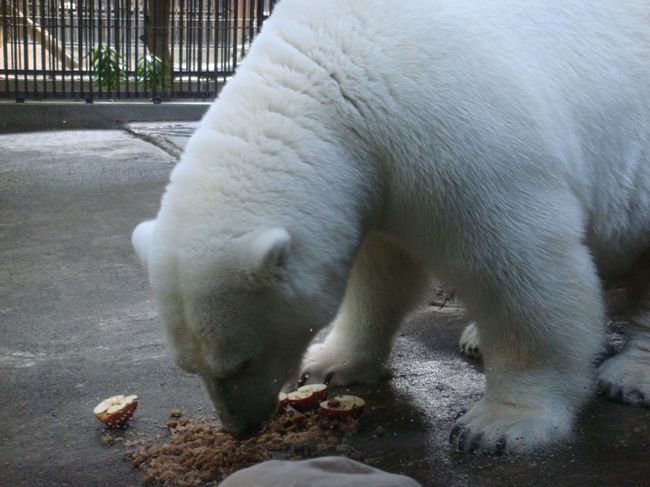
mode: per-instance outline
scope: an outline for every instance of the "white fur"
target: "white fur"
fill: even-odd
[[[304,362],[313,382],[328,376],[337,384],[380,379],[395,333],[404,315],[418,303],[432,271],[455,288],[479,328],[487,381],[486,397],[458,420],[451,440],[458,449],[523,451],[567,437],[576,410],[589,397],[594,371],[591,365],[601,343],[603,312],[599,275],[606,279],[633,272],[650,242],[650,6],[643,0],[430,0],[418,1],[282,0],[242,65],[204,118],[171,177],[146,253],[151,283],[178,364],[201,375],[225,424],[239,434],[255,426],[272,411],[279,388],[299,371],[301,357],[313,335],[336,317],[330,337],[309,351]],[[605,381],[625,375],[630,386],[649,373],[647,345],[628,357],[615,374],[603,370]]]
[[[140,223],[133,231],[131,240],[137,256],[141,264],[146,265],[148,258],[147,256],[151,239],[151,234],[155,225],[155,220],[149,220]]]
[[[460,351],[467,356],[474,358],[480,358],[480,347],[479,332],[476,323],[469,323],[464,330],[460,338],[459,343]]]

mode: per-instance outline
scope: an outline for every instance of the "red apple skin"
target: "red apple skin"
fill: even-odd
[[[292,398],[290,393],[288,396],[288,404],[294,409],[300,412],[304,413],[314,411],[318,409],[320,402],[317,396],[313,394],[303,398]]]
[[[125,407],[118,411],[112,413],[104,412],[96,414],[96,417],[109,428],[119,428],[126,425],[134,414],[138,405],[138,401],[133,401],[126,404]]]

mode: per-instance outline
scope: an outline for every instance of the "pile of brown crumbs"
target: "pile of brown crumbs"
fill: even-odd
[[[357,431],[358,420],[351,418],[340,420],[329,419],[317,414],[304,414],[288,409],[266,423],[258,435],[245,441],[238,441],[206,419],[194,421],[172,414],[178,419],[167,423],[171,436],[162,446],[155,440],[125,442],[126,458],[145,473],[147,482],[183,487],[199,485],[206,482],[219,481],[236,471],[270,459],[299,459],[332,454],[343,455],[367,463],[372,463],[360,453],[344,442],[346,437]]]

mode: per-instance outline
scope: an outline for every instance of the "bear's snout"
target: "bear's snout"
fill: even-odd
[[[223,425],[225,430],[239,439],[244,439],[255,435],[260,429],[263,422],[269,419],[277,408],[278,391],[266,390],[257,380],[236,379],[221,380],[211,377],[202,377],[219,418]]]
[[[261,428],[262,422],[256,424],[242,425],[234,426],[228,422],[222,421],[224,430],[239,440],[245,440],[250,438],[254,436],[259,432]]]

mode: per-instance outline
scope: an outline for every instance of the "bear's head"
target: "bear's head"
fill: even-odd
[[[137,226],[132,235],[132,242],[139,258],[147,267],[152,288],[170,348],[179,367],[201,377],[225,427],[236,436],[244,436],[255,431],[275,410],[279,392],[286,382],[297,377],[303,353],[316,332],[330,322],[338,307],[343,291],[331,278],[319,278],[297,249],[289,232],[283,228],[269,228],[243,232],[205,231],[205,225],[188,230],[187,222],[161,222],[160,214],[158,220],[146,221]]]

